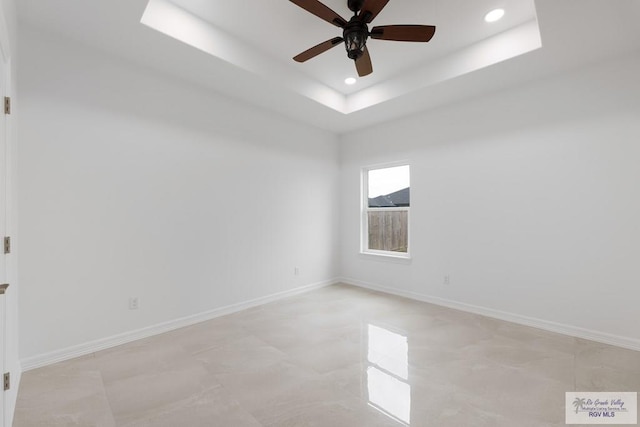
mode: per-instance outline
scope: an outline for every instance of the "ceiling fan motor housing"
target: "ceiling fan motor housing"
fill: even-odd
[[[346,50],[350,59],[355,60],[359,58],[363,55],[369,33],[368,27],[365,23],[360,21],[357,17],[353,17],[344,29],[343,36],[345,43]]]

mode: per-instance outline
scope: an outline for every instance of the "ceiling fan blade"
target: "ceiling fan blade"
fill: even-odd
[[[417,42],[427,42],[431,40],[434,35],[436,30],[436,26],[420,25],[392,25],[388,26],[382,26],[374,27],[371,31],[370,36],[374,39],[398,41]]]
[[[361,20],[366,23],[371,23],[375,17],[379,14],[389,1],[390,0],[365,0],[360,13]]]
[[[357,71],[360,77],[366,76],[372,73],[373,71],[372,63],[369,52],[367,47],[365,46],[364,52],[362,56],[355,61]]]
[[[341,37],[337,37],[319,44],[301,53],[293,58],[297,62],[301,63],[313,58],[318,55],[325,52],[343,42],[343,40]]]
[[[317,0],[289,0],[293,3],[322,19],[338,27],[344,28],[348,22],[344,19],[334,11],[319,1]]]

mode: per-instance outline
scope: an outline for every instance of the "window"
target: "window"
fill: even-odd
[[[363,170],[363,192],[364,196],[362,222],[363,227],[362,238],[362,252],[367,253],[409,258],[409,221],[410,199],[410,165],[403,164],[387,167],[367,168]]]

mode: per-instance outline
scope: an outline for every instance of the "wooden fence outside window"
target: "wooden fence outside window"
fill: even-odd
[[[408,210],[396,211],[398,210],[384,210],[368,211],[368,217],[369,249],[376,250],[399,252],[408,252]]]

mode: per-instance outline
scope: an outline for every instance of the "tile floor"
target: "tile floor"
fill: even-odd
[[[76,359],[24,373],[20,388],[14,427],[49,426],[156,426],[179,427],[220,426],[227,427],[260,426],[414,426],[535,427],[564,425],[564,395],[566,391],[640,391],[640,353],[551,333],[423,303],[340,285],[323,289]]]

